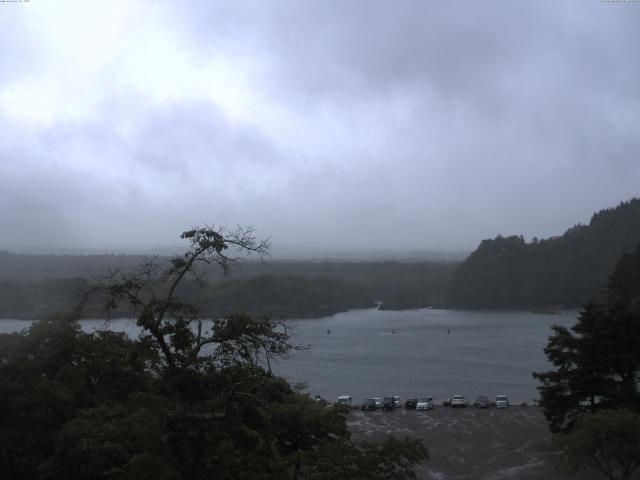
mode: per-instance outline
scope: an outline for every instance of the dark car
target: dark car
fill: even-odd
[[[384,411],[390,411],[395,410],[396,405],[394,397],[384,397],[383,402],[383,407],[382,407]]]
[[[481,395],[476,398],[474,405],[477,408],[489,408],[490,406],[490,402],[487,396]]]
[[[405,402],[405,409],[416,409],[416,408],[418,401],[417,399],[413,398],[411,399],[407,399]]]
[[[365,411],[366,410],[371,411],[375,411],[377,407],[375,399],[371,398],[364,400],[361,406],[361,410]]]

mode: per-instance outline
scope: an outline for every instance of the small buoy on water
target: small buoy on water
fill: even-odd
[[[326,333],[327,333],[328,336],[331,332],[329,328]]]

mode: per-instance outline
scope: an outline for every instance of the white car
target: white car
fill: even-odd
[[[466,400],[464,396],[462,395],[454,395],[451,400],[451,407],[466,407]]]
[[[339,405],[344,405],[351,406],[352,402],[352,398],[351,397],[347,395],[342,395],[344,396],[339,396],[336,403]]]
[[[421,398],[420,398],[416,405],[416,410],[430,410],[434,408],[433,406],[433,402],[432,397],[423,397]]]
[[[401,401],[399,396],[394,396],[395,407],[397,408],[401,408]]]
[[[508,398],[506,395],[497,395],[496,398],[495,405],[496,403],[496,408],[508,408],[510,405]]]
[[[374,397],[373,400],[375,401],[376,407],[377,408],[382,408],[383,404],[382,403],[382,399],[379,397]]]

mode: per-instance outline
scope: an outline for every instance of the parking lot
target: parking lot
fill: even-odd
[[[453,409],[437,405],[431,411],[418,411],[401,408],[390,412],[353,410],[349,418],[350,431],[355,439],[380,439],[387,435],[419,437],[423,439],[430,451],[430,460],[420,468],[419,478],[426,480],[486,480],[519,479],[525,480],[542,479],[546,480],[566,478],[557,471],[558,455],[553,449],[550,435],[541,410],[538,406],[512,406],[506,409],[478,409],[471,407]],[[582,472],[577,478],[584,480],[595,480],[602,477],[592,473]]]

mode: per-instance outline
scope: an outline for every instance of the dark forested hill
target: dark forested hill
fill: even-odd
[[[201,313],[206,316],[217,316],[239,311],[260,315],[264,314],[282,317],[318,317],[350,309],[373,306],[374,301],[383,301],[383,308],[401,309],[446,305],[446,287],[457,264],[437,262],[404,263],[400,262],[264,262],[243,262],[230,276],[226,277],[215,271],[203,272],[207,282],[203,289],[194,282],[185,282],[182,294],[200,306]],[[48,313],[71,310],[82,298],[82,292],[110,269],[127,270],[139,264],[144,258],[140,256],[103,255],[76,256],[52,255],[17,255],[0,251],[0,318],[44,318]],[[102,317],[105,313],[99,298],[94,296],[85,306],[84,317]],[[128,315],[132,312],[112,312],[113,315]],[[166,262],[169,257],[158,257],[155,261]]]
[[[15,254],[0,249],[0,281],[6,280],[15,281],[38,281],[49,278],[54,279],[67,278],[90,278],[104,274],[110,269],[119,268],[131,268],[139,264],[145,258],[140,255],[115,255],[111,254],[91,255]]]
[[[450,286],[451,300],[455,306],[462,307],[495,308],[524,307],[530,308],[556,306],[576,307],[601,297],[606,286],[608,275],[622,254],[632,252],[640,243],[640,199],[636,198],[615,207],[594,213],[589,225],[576,225],[561,236],[527,242],[520,236],[498,237],[492,240],[483,240],[480,245],[455,271]]]
[[[368,308],[373,306],[374,299],[368,291],[360,285],[333,277],[301,277],[264,275],[216,283],[200,292],[200,309],[209,317],[219,317],[239,312],[283,318],[300,317],[319,317],[354,308]]]

